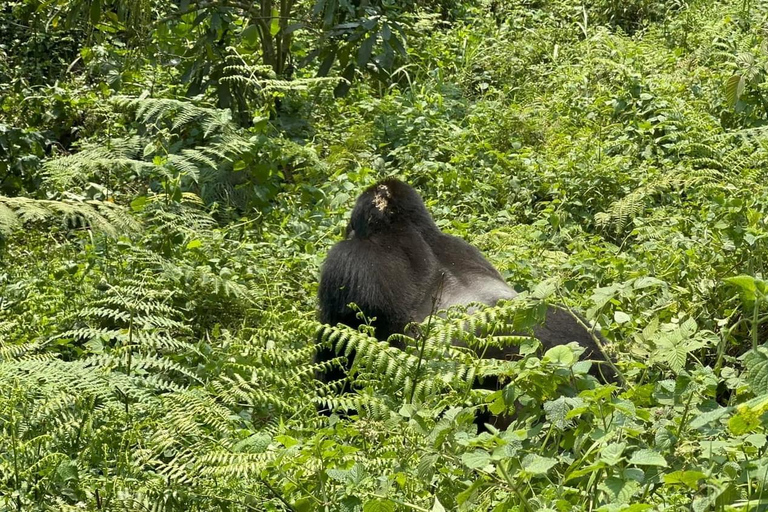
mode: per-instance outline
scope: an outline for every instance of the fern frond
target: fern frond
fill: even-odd
[[[230,110],[198,106],[192,102],[166,98],[155,98],[116,96],[110,100],[113,105],[124,110],[134,111],[137,121],[149,126],[167,123],[171,131],[176,132],[193,123],[200,124],[207,136],[223,132],[230,128],[231,118]]]
[[[0,234],[9,235],[13,229],[27,223],[46,221],[59,220],[65,228],[72,226],[84,225],[96,231],[115,237],[121,234],[137,232],[140,225],[133,219],[128,211],[113,203],[96,201],[80,201],[64,200],[60,201],[46,200],[39,200],[21,197],[8,197],[0,196]]]
[[[127,173],[136,176],[146,175],[154,169],[154,164],[141,160],[142,142],[140,137],[135,136],[123,139],[117,138],[106,141],[84,143],[79,152],[46,161],[43,167],[43,174],[47,181],[56,188],[62,190],[70,189],[77,185],[83,185],[89,182],[98,174],[108,174]]]

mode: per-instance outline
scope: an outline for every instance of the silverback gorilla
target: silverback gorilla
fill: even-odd
[[[319,287],[320,322],[332,325],[343,324],[355,328],[362,322],[348,305],[354,302],[368,318],[374,317],[375,337],[385,341],[392,333],[403,333],[407,324],[424,320],[434,311],[476,302],[494,306],[500,299],[512,299],[517,295],[476,248],[459,238],[441,232],[431,217],[418,193],[411,186],[390,177],[366,189],[357,200],[348,225],[346,240],[339,242],[331,249],[322,268]],[[545,349],[575,341],[586,349],[585,358],[607,361],[593,335],[587,328],[584,320],[557,306],[549,306],[544,324],[533,328],[533,335],[541,342]],[[333,349],[323,347],[318,350],[317,361],[326,361],[334,357]],[[327,382],[343,378],[344,372],[337,370],[320,377]],[[600,371],[606,380],[613,381],[616,376],[608,364]]]

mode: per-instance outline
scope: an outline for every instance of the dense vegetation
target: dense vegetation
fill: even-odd
[[[233,0],[6,0],[0,8],[0,510],[335,510],[375,512],[402,510],[765,510],[768,506],[768,330],[768,276],[768,7],[764,2],[683,0],[292,0],[248,2]],[[369,331],[320,326],[315,320],[318,269],[329,247],[340,239],[354,198],[366,185],[395,174],[420,190],[441,229],[477,244],[520,293],[577,306],[602,328],[626,382],[599,386],[571,346],[545,353],[523,338],[520,359],[496,364],[447,345],[456,336],[479,345],[503,341],[489,334],[501,325],[530,323],[538,310],[526,299],[476,314],[467,333],[463,311],[435,321],[402,352],[372,338]],[[357,393],[340,396],[315,380],[313,358],[317,333],[358,351]],[[509,428],[479,433],[473,421],[476,408],[518,412]],[[507,385],[495,393],[470,388],[475,375],[499,375]],[[359,410],[359,416],[317,416],[317,403]]]

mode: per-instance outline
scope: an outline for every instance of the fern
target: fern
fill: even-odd
[[[345,79],[338,77],[326,77],[298,78],[290,81],[276,79],[272,67],[259,64],[248,64],[235,48],[230,48],[231,53],[226,57],[227,63],[223,70],[225,74],[221,81],[227,83],[236,84],[250,92],[258,94],[262,101],[278,93],[282,94],[320,89],[328,89],[334,87]]]
[[[315,400],[324,406],[340,410],[357,409],[378,418],[385,418],[397,411],[403,402],[431,402],[448,389],[477,401],[478,406],[487,392],[469,390],[477,376],[502,376],[507,379],[510,369],[498,359],[481,359],[478,355],[491,354],[498,355],[508,347],[532,340],[528,335],[494,335],[499,332],[526,332],[542,320],[547,308],[546,304],[539,301],[528,302],[522,299],[493,307],[476,306],[478,310],[468,315],[465,307],[452,308],[443,316],[438,316],[420,325],[421,335],[415,339],[402,334],[394,335],[386,342],[380,341],[368,334],[343,326],[336,327],[322,326],[318,337],[321,343],[334,347],[338,354],[348,358],[355,352],[354,364],[350,371],[350,377],[360,390],[356,395],[333,396],[334,385],[320,389]]]
[[[206,138],[232,129],[231,116],[228,110],[198,106],[192,102],[173,99],[140,97],[117,96],[111,99],[112,104],[123,110],[135,112],[136,120],[150,128],[157,130],[164,124],[172,131],[179,131],[194,123],[200,125]]]
[[[126,210],[112,203],[96,201],[84,201],[64,200],[60,201],[46,200],[38,200],[20,197],[11,198],[0,196],[0,235],[9,235],[16,229],[25,224],[39,222],[58,220],[64,229],[82,226],[115,237],[121,234],[137,232],[139,225]]]
[[[82,187],[98,175],[108,187],[110,182],[109,176],[131,175],[136,176],[146,175],[152,171],[153,165],[140,159],[142,144],[140,137],[134,136],[126,138],[114,138],[107,141],[89,142],[84,144],[79,152],[46,161],[43,168],[43,173],[48,182],[57,189],[63,190],[70,189],[77,185]]]

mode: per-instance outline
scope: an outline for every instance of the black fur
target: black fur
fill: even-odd
[[[516,294],[477,249],[461,239],[441,232],[431,217],[418,193],[410,186],[398,180],[389,178],[368,188],[358,198],[347,229],[347,239],[336,244],[330,251],[322,268],[319,287],[320,321],[325,324],[358,327],[361,321],[347,304],[354,302],[368,318],[375,317],[374,327],[378,339],[385,340],[393,333],[402,333],[409,322],[422,322],[433,310],[434,296],[438,295],[437,309],[443,309],[452,305],[479,302],[493,306],[498,300],[514,298]],[[534,328],[534,335],[547,348],[575,341],[587,349],[585,356],[592,359],[606,360],[589,330],[569,312],[558,306],[549,306],[544,324]],[[335,356],[332,350],[324,348],[317,355],[317,361],[326,361]],[[340,370],[321,376],[325,382],[343,378],[344,372]],[[615,374],[606,364],[601,372],[607,380],[615,380]]]

